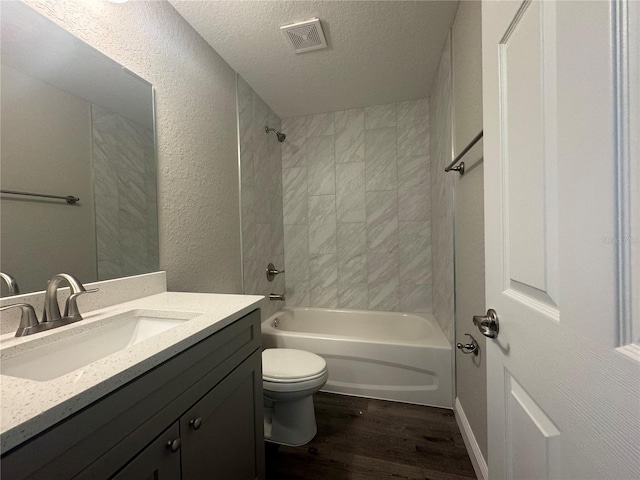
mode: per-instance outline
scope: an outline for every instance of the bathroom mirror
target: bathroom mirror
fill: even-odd
[[[22,293],[44,290],[48,279],[60,272],[73,274],[84,283],[149,272],[158,270],[158,248],[153,90],[151,85],[21,2],[0,2],[1,24],[0,155],[0,270],[14,276]],[[24,195],[24,193],[58,196],[63,198]],[[77,197],[78,201],[67,202],[66,196]],[[7,287],[2,283],[2,296],[7,295]]]

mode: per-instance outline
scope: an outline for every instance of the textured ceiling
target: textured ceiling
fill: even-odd
[[[458,1],[292,1],[288,0],[266,1],[170,0],[176,9],[196,30],[254,89],[271,108],[282,118],[409,100],[428,96],[447,34],[455,15]],[[280,25],[307,20],[315,17],[320,18],[329,45],[328,49],[296,54],[279,30]]]

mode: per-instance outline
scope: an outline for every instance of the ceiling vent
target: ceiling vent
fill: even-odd
[[[318,18],[306,21],[279,27],[297,54],[313,50],[321,49],[327,47],[327,43],[323,32],[321,24]]]

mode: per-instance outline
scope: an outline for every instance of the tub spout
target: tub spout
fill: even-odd
[[[284,293],[282,294],[270,294],[269,296],[269,300],[274,301],[285,301],[285,295]]]

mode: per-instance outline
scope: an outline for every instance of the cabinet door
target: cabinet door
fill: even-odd
[[[182,473],[185,480],[253,480],[257,478],[264,478],[264,451],[262,397],[261,351],[257,350],[186,413],[180,420],[180,430],[182,434]]]
[[[179,425],[177,421],[141,452],[117,474],[111,480],[181,480],[180,465],[180,444]]]

